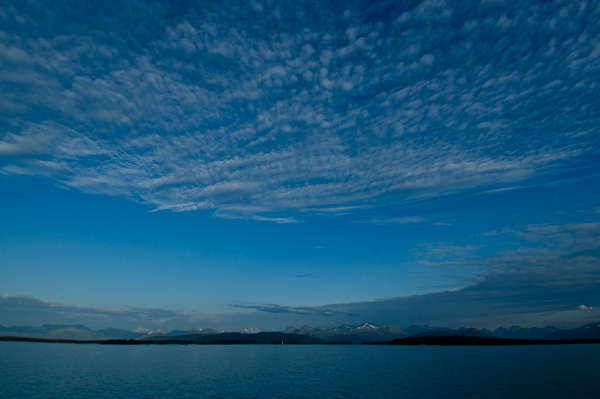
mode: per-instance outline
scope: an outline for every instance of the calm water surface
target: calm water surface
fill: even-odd
[[[0,342],[0,398],[265,398],[576,398],[600,398],[600,345],[578,345],[491,347],[378,346],[276,345],[188,346],[121,346],[39,343]]]

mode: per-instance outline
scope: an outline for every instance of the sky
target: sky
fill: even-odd
[[[321,327],[367,322],[398,327],[420,324],[456,327],[545,326],[574,327],[600,319],[600,24],[600,1],[543,1],[237,1],[215,2],[88,1],[0,1],[0,325],[83,324],[92,328],[158,329],[219,328],[282,329],[289,325]]]

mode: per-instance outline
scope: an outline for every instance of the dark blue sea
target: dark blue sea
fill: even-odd
[[[0,398],[446,398],[600,398],[600,345],[504,346],[463,347],[449,346],[424,346],[296,345],[118,346],[87,344],[0,342]]]

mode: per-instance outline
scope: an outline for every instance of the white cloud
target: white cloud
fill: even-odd
[[[591,311],[596,310],[596,308],[591,306],[587,306],[582,304],[583,305],[579,305],[578,308],[580,310],[586,310]]]
[[[326,6],[301,23],[281,12],[266,12],[260,4],[228,9],[215,8],[210,18],[194,7],[185,17],[166,20],[152,6],[136,17],[153,22],[152,28],[120,22],[100,13],[99,24],[114,25],[114,34],[91,27],[82,32],[79,25],[64,21],[60,35],[39,31],[35,26],[56,23],[22,10],[33,23],[16,25],[13,32],[4,31],[0,56],[7,62],[0,75],[9,86],[0,103],[5,112],[0,139],[3,172],[47,176],[60,183],[86,191],[130,196],[165,210],[213,209],[218,215],[243,216],[287,221],[281,211],[303,212],[318,208],[397,203],[476,188],[501,190],[540,176],[581,157],[594,156],[598,128],[596,103],[590,102],[600,68],[598,28],[584,22],[600,12],[586,4],[588,18],[576,11],[562,30],[547,29],[539,43],[531,31],[558,12],[549,5],[541,7],[538,14],[527,13],[532,4],[508,7],[499,12],[487,4],[473,10],[442,1],[425,1],[410,10],[397,9],[375,22],[358,18],[367,11],[351,6],[342,16]],[[259,22],[239,23],[238,13],[247,13]],[[62,167],[44,168],[41,161]],[[450,26],[447,20],[462,17]]]
[[[415,216],[408,216],[406,217],[390,218],[380,219],[382,218],[376,219],[372,219],[368,221],[368,223],[381,224],[420,224],[426,221],[424,218]]]
[[[435,61],[435,57],[431,54],[425,54],[420,59],[423,64],[429,66],[433,65]]]

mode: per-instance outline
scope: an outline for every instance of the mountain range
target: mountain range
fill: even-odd
[[[575,328],[565,330],[550,326],[543,328],[526,328],[515,326],[508,328],[498,328],[493,331],[486,329],[465,328],[453,329],[442,327],[412,325],[404,328],[388,327],[380,327],[372,323],[364,323],[358,326],[345,324],[331,329],[312,328],[306,325],[301,328],[290,326],[279,332],[262,332],[255,328],[249,328],[236,332],[211,329],[175,330],[168,332],[152,332],[142,329],[131,331],[113,328],[93,330],[81,324],[71,325],[52,325],[46,324],[39,327],[21,326],[4,327],[0,324],[0,336],[10,337],[80,340],[114,340],[118,339],[149,340],[174,340],[200,342],[208,342],[233,340],[277,342],[283,340],[305,343],[317,343],[321,342],[340,343],[385,342],[408,337],[443,337],[458,336],[491,338],[538,340],[565,340],[600,339],[600,321]]]

